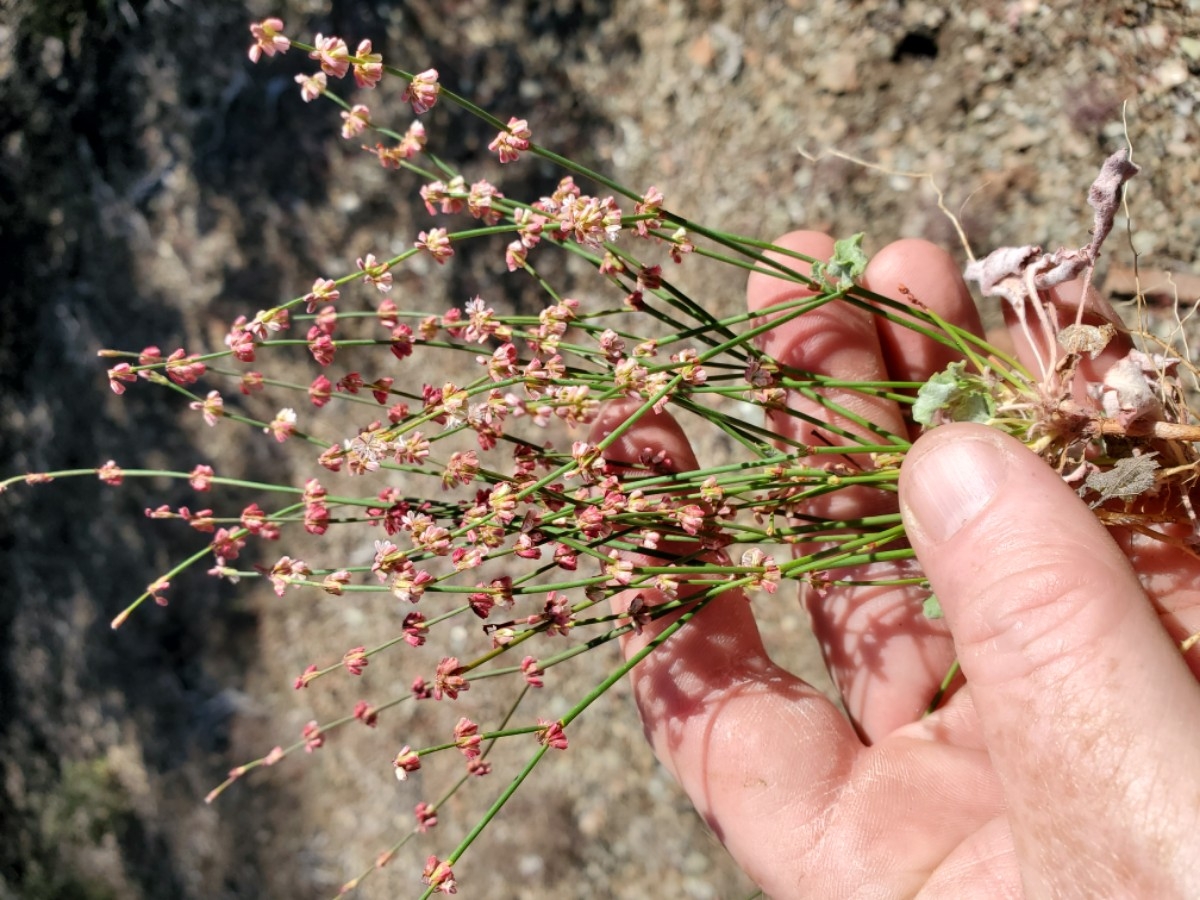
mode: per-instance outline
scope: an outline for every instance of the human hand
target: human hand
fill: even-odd
[[[946,615],[934,622],[922,616],[920,591],[875,586],[808,590],[803,599],[847,713],[766,656],[751,605],[730,591],[632,671],[634,692],[651,745],[743,869],[770,897],[901,896],[1200,896],[1200,752],[1195,735],[1200,716],[1200,650],[1182,656],[1177,642],[1200,629],[1200,561],[1189,551],[1135,532],[1109,531],[1047,465],[1012,438],[984,426],[948,424],[919,439],[901,468],[900,505],[910,541]],[[953,360],[953,351],[843,305],[831,303],[768,332],[763,347],[783,364],[840,378],[924,381]],[[863,280],[875,292],[901,300],[900,284],[952,324],[979,331],[979,318],[951,257],[925,242],[901,241],[874,257]],[[644,448],[664,452],[680,472],[698,465],[681,427],[666,413],[646,416],[610,447],[607,456],[634,462]],[[896,434],[908,428],[894,402],[847,392],[837,401]],[[794,283],[754,274],[747,291],[752,311],[808,293]],[[845,518],[881,511],[879,493],[839,491],[822,514]],[[931,715],[920,716],[954,658],[959,659],[967,684]],[[818,260],[831,257],[831,239],[800,231],[778,243]],[[810,444],[814,427],[782,414],[771,423],[776,433]],[[623,640],[627,656],[646,645],[667,623],[660,619]],[[598,439],[625,419],[630,407],[614,403],[594,426]],[[887,576],[878,562],[861,580]]]

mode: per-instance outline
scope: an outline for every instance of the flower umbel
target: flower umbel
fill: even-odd
[[[279,18],[269,18],[251,25],[250,30],[255,42],[249,49],[248,55],[251,62],[257,63],[263,55],[270,57],[278,53],[283,54],[290,48],[290,40],[283,34],[284,24]]]

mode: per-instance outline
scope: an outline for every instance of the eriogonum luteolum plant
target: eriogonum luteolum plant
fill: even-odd
[[[466,771],[449,791],[491,771],[487,750],[495,741],[530,741],[530,761],[496,795],[486,817],[443,857],[430,854],[423,875],[429,892],[455,893],[454,863],[548,750],[568,750],[572,723],[604,692],[681,628],[704,627],[696,612],[738,590],[768,596],[790,581],[818,590],[856,578],[923,585],[896,511],[850,521],[823,516],[821,498],[849,488],[893,493],[911,435],[889,433],[830,398],[856,392],[902,403],[914,432],[950,421],[984,422],[1018,437],[1072,483],[1103,519],[1151,533],[1164,521],[1195,526],[1187,491],[1196,478],[1198,432],[1179,381],[1180,356],[1145,341],[1091,382],[1085,365],[1119,333],[1120,322],[1064,318],[1045,293],[1062,282],[1089,278],[1134,167],[1122,152],[1107,160],[1087,199],[1094,212],[1093,241],[1081,249],[1005,248],[971,264],[966,275],[1010,305],[1037,363],[1032,369],[927,311],[918,295],[899,303],[858,286],[866,263],[860,235],[838,242],[831,260],[810,260],[759,241],[715,231],[674,214],[657,188],[633,192],[540,146],[525,119],[498,120],[440,84],[435,70],[413,74],[384,64],[371,45],[318,34],[311,46],[289,38],[278,18],[252,25],[251,59],[300,50],[316,64],[296,81],[305,101],[324,99],[339,107],[343,137],[359,142],[438,218],[396,256],[362,255],[354,271],[317,274],[308,293],[231,323],[222,349],[106,351],[113,392],[146,382],[175,391],[212,426],[224,418],[248,426],[246,440],[305,441],[312,447],[310,476],[298,484],[260,484],[222,477],[203,464],[186,471],[123,470],[112,460],[96,469],[23,475],[29,484],[85,474],[115,485],[135,476],[180,478],[206,499],[190,507],[147,509],[150,517],[182,520],[206,536],[197,552],[160,578],[112,621],[117,628],[149,597],[164,605],[172,578],[198,564],[220,579],[268,579],[276,591],[391,592],[397,616],[378,623],[378,640],[297,674],[297,690],[327,676],[360,675],[377,655],[436,642],[454,626],[466,626],[478,645],[416,675],[407,694],[373,706],[363,701],[334,721],[309,723],[298,738],[234,769],[209,800],[254,769],[321,746],[331,732],[356,721],[371,726],[398,703],[455,700],[479,678],[509,676],[515,702],[484,724],[462,717],[453,732],[395,747],[393,766],[401,782],[433,754],[459,751]],[[762,336],[781,323],[831,303],[849,304],[955,349],[962,359],[927,382],[842,382],[782,365],[762,350]],[[498,277],[531,277],[545,295],[538,315],[499,314],[480,296],[460,306],[415,309],[393,289],[393,274],[418,254],[448,266],[474,239],[495,234],[510,241],[495,261]],[[489,149],[506,165],[532,154],[561,166],[564,175],[552,195],[527,201],[451,168],[431,152],[420,116],[438,103],[452,103],[496,129]],[[747,313],[720,318],[671,282],[672,266],[730,265],[806,285],[806,296],[773,307],[770,318]],[[554,720],[526,713],[530,689],[553,688],[553,668],[668,613],[676,618],[657,638]],[[735,452],[720,465],[680,473],[650,453],[635,461],[613,459],[606,451],[643,415],[666,409],[689,425],[719,431]],[[318,535],[349,529],[375,551],[371,565],[337,565],[326,559],[279,554],[265,566],[238,565],[248,542],[286,547],[289,535]],[[331,86],[350,75],[361,90],[392,80],[412,105],[413,121],[393,130]],[[539,271],[539,258],[558,250],[593,266],[596,286],[584,297],[561,296]],[[798,416],[818,428],[816,444],[791,443],[766,425],[766,413]],[[267,422],[225,405],[230,392],[277,397],[278,412]],[[313,372],[308,384],[272,377],[268,365],[285,354],[306,359]],[[423,384],[423,357],[454,354],[455,380]],[[616,401],[629,410],[622,426],[602,436],[589,428],[603,404]],[[403,843],[435,822],[440,802],[417,804],[415,828],[378,857],[382,867]],[[347,404],[359,423],[350,433],[323,426],[321,410]],[[240,507],[219,491],[259,489],[256,501]],[[797,394],[825,410],[819,418],[788,406]],[[633,598],[620,616],[605,602],[617,593]],[[364,493],[367,473],[387,486]]]

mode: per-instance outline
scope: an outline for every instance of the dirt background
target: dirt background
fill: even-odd
[[[245,59],[248,21],[278,12],[298,37],[320,32],[373,39],[385,58],[413,71],[436,66],[444,82],[502,116],[524,114],[541,142],[638,188],[657,183],[676,212],[764,239],[803,224],[842,236],[865,229],[870,250],[899,235],[955,241],[930,184],[815,155],[830,146],[893,170],[933,172],[977,250],[1015,243],[1083,245],[1091,218],[1082,201],[1101,159],[1129,139],[1144,170],[1131,189],[1134,242],[1144,268],[1200,276],[1200,2],[964,2],[956,12],[925,2],[623,2],[548,0],[513,2],[176,3],[165,0],[5,0],[0,7],[0,473],[118,463],[188,468],[203,458],[223,472],[295,477],[295,459],[228,427],[212,433],[160,391],[139,390],[120,401],[106,389],[98,348],[218,344],[227,321],[305,291],[315,275],[348,271],[362,252],[405,245],[427,221],[411,182],[341,143],[330,107],[301,104],[291,77],[308,64],[297,53],[253,67]],[[297,733],[305,720],[342,711],[360,685],[297,696],[289,683],[304,666],[394,631],[384,606],[221,587],[202,577],[181,580],[167,609],[152,609],[115,634],[106,623],[145,584],[196,545],[192,535],[145,521],[143,506],[191,502],[190,492],[162,483],[109,490],[90,480],[19,489],[0,497],[0,773],[0,898],[327,897],[409,827],[414,802],[434,797],[444,779],[397,787],[388,762],[406,736],[434,723],[410,712],[352,732],[309,759],[289,761],[205,807],[200,800],[228,768]],[[646,750],[625,689],[601,700],[572,737],[572,752],[545,765],[459,867],[463,894],[476,897],[746,897],[752,890]],[[531,162],[500,173],[484,148],[491,134],[435,109],[428,123],[442,154],[515,197],[537,197],[558,175]],[[438,829],[409,848],[364,890],[364,896],[415,896],[423,855],[450,849],[502,782],[499,775],[483,791],[450,805]],[[486,263],[465,263],[438,274],[415,268],[402,284],[443,306],[479,293],[518,306],[531,300]],[[798,612],[782,600],[767,610],[770,642],[784,660],[810,674],[816,666]],[[360,689],[382,698],[412,677],[409,668],[373,666]],[[705,279],[706,301],[730,311],[742,301],[737,277]],[[566,697],[614,662],[599,654],[561,686]],[[1108,263],[1131,266],[1129,239],[1115,234]],[[371,107],[407,122],[394,90]]]

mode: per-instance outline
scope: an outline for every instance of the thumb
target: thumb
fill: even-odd
[[[988,750],[1008,800],[1016,849],[1028,894],[1111,894],[1114,884],[1145,888],[1191,866],[1178,856],[1191,844],[1198,817],[1194,804],[1200,778],[1194,728],[1200,717],[1200,691],[1172,640],[1163,629],[1130,564],[1096,517],[1050,467],[1011,437],[979,425],[949,425],[920,438],[904,462],[900,482],[901,509],[911,542],[943,607]]]

